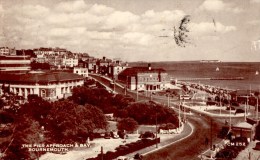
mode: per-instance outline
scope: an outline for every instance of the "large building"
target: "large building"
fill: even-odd
[[[76,74],[64,72],[54,72],[30,71],[32,72],[21,74],[12,74],[4,73],[0,74],[0,86],[2,86],[0,89],[0,95],[4,94],[3,93],[3,88],[8,88],[8,91],[20,96],[23,96],[26,100],[28,96],[29,95],[37,95],[43,98],[48,99],[58,99],[63,98],[71,94],[72,88],[79,86],[82,86],[84,83],[84,77]]]
[[[31,61],[29,56],[0,56],[0,71],[26,71],[30,70],[31,66],[30,68]]]
[[[121,72],[118,76],[118,80],[119,80],[125,83],[128,89],[132,90],[136,90],[140,91],[142,90],[153,91],[157,91],[169,88],[170,82],[168,76],[168,75],[165,70],[160,68],[152,69],[151,66],[147,66],[149,67],[139,67],[127,68]]]

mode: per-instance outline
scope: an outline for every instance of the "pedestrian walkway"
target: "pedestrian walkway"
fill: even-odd
[[[199,106],[189,106],[184,104],[181,106],[183,106],[190,109],[191,110],[198,113],[208,115],[212,117],[244,117],[245,115],[246,114],[242,113],[235,114],[234,111],[231,111],[231,115],[230,113],[224,113],[220,114],[221,111],[220,110],[225,111],[227,111],[224,109],[226,109],[225,107],[221,107],[221,108],[217,106],[207,106],[203,105]],[[210,110],[219,110],[218,114],[210,112]],[[249,113],[245,116],[247,116],[251,115],[251,113]]]
[[[255,148],[257,142],[260,142],[258,141],[251,141],[247,147],[239,153],[237,157],[236,156],[235,160],[247,160],[245,159],[254,160],[259,160],[260,158],[260,151],[258,150],[253,149]]]
[[[185,139],[186,138],[188,138],[193,132],[194,128],[191,123],[186,123],[185,125],[184,123],[184,128],[182,132],[178,134],[174,134],[173,138],[167,139],[164,141],[160,141],[162,142],[158,143],[158,148],[156,148],[156,145],[151,146],[143,149],[136,152],[131,153],[127,155],[126,156],[126,157],[130,157],[130,158],[134,157],[135,154],[138,153],[145,156],[146,155],[157,151],[173,144]]]

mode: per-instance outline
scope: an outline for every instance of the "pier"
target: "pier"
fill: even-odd
[[[244,77],[213,77],[211,78],[208,77],[204,78],[184,78],[176,79],[179,81],[191,81],[206,80],[244,80]],[[171,78],[171,80],[175,80],[174,78]]]

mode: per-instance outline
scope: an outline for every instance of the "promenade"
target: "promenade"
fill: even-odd
[[[134,152],[132,153],[124,156],[129,157],[134,157],[135,154],[138,153],[144,156],[148,154],[152,153],[169,146],[173,144],[178,142],[187,138],[193,134],[194,126],[192,124],[188,123],[185,123],[183,129],[180,133],[176,134],[173,134],[175,135],[171,137],[173,138],[164,139],[166,140],[162,139],[161,138],[161,142],[157,144],[159,145],[156,148],[156,145],[145,148],[136,152]],[[162,135],[164,134],[159,134],[159,138]]]
[[[179,110],[180,101],[171,97],[170,101],[166,95],[146,95],[140,94],[137,97],[137,92],[133,91],[128,91],[126,92],[134,97],[134,98],[139,97],[139,100],[144,99],[151,99],[160,103],[165,104],[168,102],[168,106],[174,109],[177,113],[179,112],[182,116],[186,115],[190,119],[192,115],[196,121],[193,120],[194,126],[190,122],[185,125],[190,124],[193,129],[195,128],[201,130],[196,132],[196,134],[202,133],[203,128],[207,126],[200,126],[195,123],[200,121],[206,123],[201,116],[211,117],[211,119],[220,121],[216,123],[223,125],[225,120],[229,122],[231,119],[233,125],[244,120],[245,117],[250,116],[254,116],[250,113],[254,110],[252,108],[250,112],[246,113],[248,114],[242,113],[237,113],[233,110],[228,110],[223,105],[222,107],[214,105],[208,105],[204,102],[196,102],[196,100],[185,100],[185,102],[182,102],[182,106],[186,109]],[[137,153],[141,154],[145,156],[151,154],[149,153],[154,153],[158,154],[157,151],[162,150],[168,146],[175,146],[174,144],[178,142],[178,139],[181,140],[186,138],[189,139],[189,132],[186,128],[181,134],[175,136],[170,140],[160,143],[157,148],[153,146],[140,150],[137,152],[125,156],[132,157]],[[211,151],[207,147],[203,149],[201,145],[198,153],[190,153],[198,156],[197,159],[201,159],[202,154],[204,159],[208,159],[211,155]],[[124,84],[115,83],[115,91],[124,94]],[[198,95],[203,94],[204,98],[208,93],[200,90],[196,92],[198,98]],[[104,81],[111,82],[112,80],[106,77],[102,77],[103,81],[105,79],[102,83],[106,84],[106,82]],[[212,144],[217,144],[222,143],[221,139],[215,139]],[[180,152],[185,152],[176,148],[175,152],[176,152],[175,156],[178,157]],[[201,134],[198,142],[200,143],[204,141],[203,136]],[[210,125],[210,121],[207,120],[208,125]],[[194,132],[192,131],[190,134]]]

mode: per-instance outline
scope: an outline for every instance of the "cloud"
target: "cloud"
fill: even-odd
[[[1,15],[4,11],[3,7],[0,3],[0,13]]]
[[[8,14],[14,17],[24,18],[31,19],[35,19],[39,20],[40,16],[41,18],[47,16],[48,16],[49,12],[50,12],[49,9],[43,6],[39,5],[24,5],[22,6],[13,6],[12,8],[8,9],[6,9],[7,13]]]
[[[76,0],[72,1],[66,1],[58,3],[58,4],[55,8],[56,11],[61,12],[69,12],[67,13],[76,12],[84,12],[84,10],[86,10],[89,6],[83,1],[85,0]]]
[[[106,17],[104,24],[102,28],[107,29],[117,29],[128,28],[128,26],[139,21],[139,16],[136,15],[130,12],[126,12],[116,11]]]
[[[106,5],[95,4],[89,9],[90,14],[91,13],[97,15],[101,15],[106,16],[104,15],[111,14],[114,10],[115,9],[105,6]]]
[[[148,34],[136,32],[129,32],[127,33],[126,33],[122,36],[120,40],[123,42],[129,44],[127,43],[141,45],[145,45],[145,46],[151,43],[153,38],[154,37]]]
[[[260,25],[260,20],[252,20],[247,22],[248,24],[256,26],[256,25]]]
[[[180,19],[185,15],[184,11],[180,10],[174,10],[172,11],[168,10],[160,12],[156,12],[153,10],[147,10],[142,16],[142,20],[141,22],[145,24],[145,23],[154,24],[158,24],[158,23],[162,24],[166,24],[173,23]]]
[[[238,7],[234,6],[234,4],[229,3],[225,3],[221,0],[206,0],[200,5],[199,10],[200,10],[204,11],[203,10],[215,12],[228,11],[226,12],[240,13],[244,11],[243,9]]]
[[[25,4],[21,5],[15,4],[7,9],[0,6],[0,11],[3,10],[5,25],[0,27],[0,46],[4,44],[13,44],[17,48],[53,47],[63,47],[75,52],[80,51],[82,52],[87,51],[98,52],[101,54],[110,53],[113,55],[121,56],[123,52],[130,58],[136,58],[128,53],[141,53],[140,57],[146,58],[152,53],[164,52],[166,54],[168,50],[175,50],[176,46],[173,37],[173,27],[179,25],[181,20],[187,13],[180,9],[159,11],[151,10],[147,10],[140,14],[136,14],[129,11],[122,11],[100,4],[88,4],[87,1],[79,0],[75,1],[63,1],[52,6]],[[227,26],[216,21],[216,26],[211,22],[196,22],[191,23],[191,33],[202,38],[209,37],[216,33],[224,34],[230,32],[235,31],[236,27],[231,25]],[[221,4],[216,8],[211,10],[220,10]],[[226,6],[223,2],[224,9]]]
[[[218,12],[222,10],[224,10],[224,9],[226,5],[225,3],[220,0],[205,0],[200,7],[200,9],[204,10],[215,11],[213,12]]]
[[[226,26],[218,22],[215,23],[215,26],[213,22],[201,22],[199,23],[192,23],[190,28],[191,32],[192,32],[197,35],[211,35],[216,33],[217,34],[223,34],[229,32],[236,31],[236,27],[234,26]]]
[[[250,0],[250,3],[260,3],[260,0]]]

